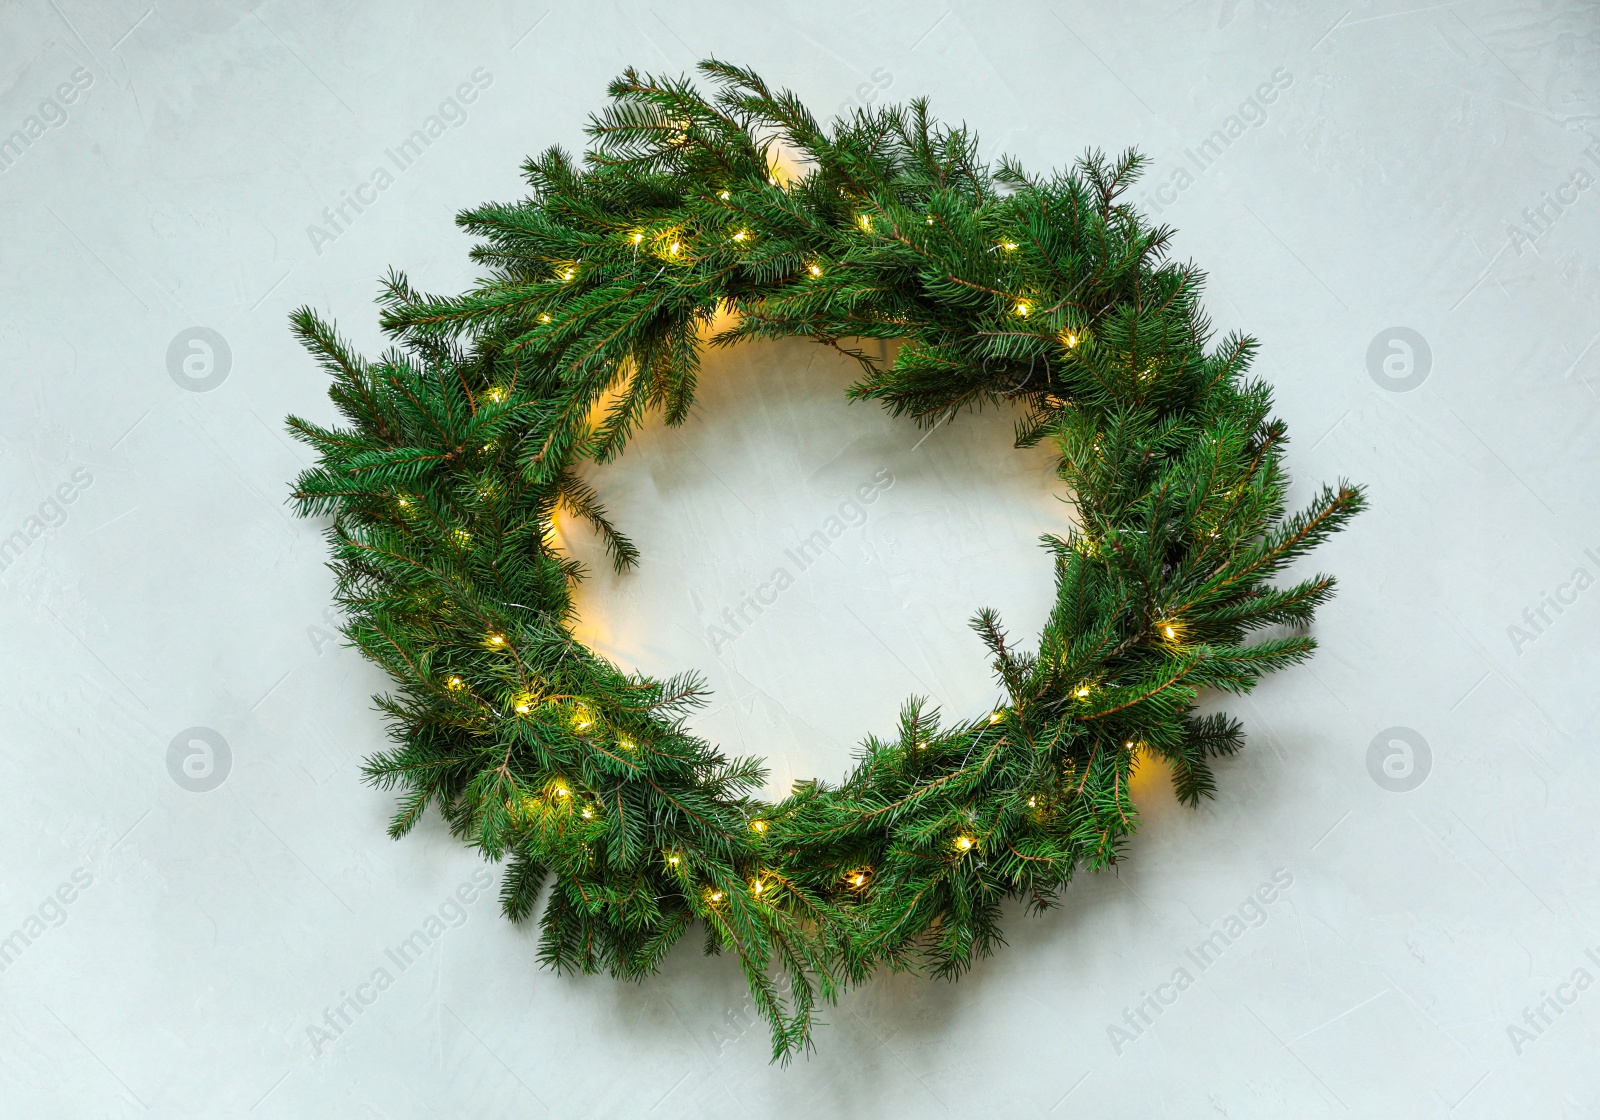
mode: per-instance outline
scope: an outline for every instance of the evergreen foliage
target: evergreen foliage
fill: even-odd
[[[381,298],[392,350],[369,362],[308,309],[294,314],[294,330],[330,374],[342,427],[289,421],[320,458],[294,490],[302,515],[326,515],[347,636],[396,681],[382,698],[395,747],[368,762],[368,779],[400,794],[391,834],[404,835],[433,804],[456,835],[507,866],[501,901],[514,920],[540,913],[542,961],[557,969],[642,979],[698,920],[709,951],[735,954],[782,1060],[808,1044],[818,1010],[882,965],[954,978],[1000,944],[1003,900],[1050,907],[1076,870],[1108,867],[1137,823],[1129,783],[1142,751],[1167,760],[1179,798],[1191,805],[1214,791],[1213,760],[1242,747],[1238,721],[1195,712],[1202,689],[1241,692],[1313,651],[1304,628],[1334,588],[1328,575],[1277,586],[1273,578],[1363,508],[1361,490],[1342,483],[1286,514],[1285,425],[1272,417],[1269,387],[1248,375],[1255,342],[1236,335],[1215,340],[1200,304],[1202,273],[1169,259],[1172,230],[1149,225],[1121,200],[1144,161],[1089,153],[1071,171],[1034,178],[1010,161],[986,166],[969,131],[936,124],[921,100],[820,126],[799,101],[746,70],[711,60],[700,67],[716,92],[629,71],[613,84],[581,164],[556,148],[524,165],[532,197],[461,214],[486,277],[462,296],[425,296],[392,274]],[[705,694],[693,674],[662,681],[623,672],[573,638],[571,584],[582,574],[549,535],[558,509],[592,523],[620,570],[640,559],[577,468],[616,456],[653,409],[677,424],[692,403],[701,342],[720,307],[736,317],[711,345],[803,334],[854,356],[864,372],[850,393],[926,424],[993,402],[1020,404],[1019,445],[1052,440],[1078,526],[1045,542],[1055,558],[1056,602],[1034,651],[1018,648],[988,609],[972,622],[992,656],[1004,703],[974,719],[951,719],[913,697],[890,735],[870,737],[842,782],[805,782],[776,805],[760,801],[761,762],[723,756],[683,723]],[[874,363],[853,346],[859,338],[900,341],[893,363]],[[778,145],[799,155],[805,173],[780,182]]]

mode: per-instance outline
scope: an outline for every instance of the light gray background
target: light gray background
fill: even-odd
[[[956,4],[485,5],[109,0],[16,0],[0,12],[0,137],[82,66],[93,85],[0,176],[0,535],[27,542],[0,574],[1,936],[26,935],[0,977],[0,1111],[9,1117],[836,1116],[1600,1117],[1600,991],[1559,985],[1600,973],[1594,629],[1600,622],[1600,438],[1600,189],[1571,187],[1600,126],[1600,15],[1593,4]],[[1342,476],[1368,484],[1374,508],[1308,564],[1341,577],[1314,661],[1225,706],[1247,722],[1249,751],[1222,767],[1220,796],[1196,812],[1176,807],[1154,765],[1140,777],[1141,832],[1119,872],[1081,879],[1053,915],[1008,917],[1009,947],[957,985],[886,976],[841,1001],[810,1058],[775,1069],[730,961],[702,958],[691,937],[649,985],[554,977],[534,963],[535,934],[500,919],[491,894],[458,911],[447,900],[482,865],[433,820],[398,845],[383,836],[392,799],[359,781],[359,760],[385,743],[368,698],[384,679],[331,637],[321,525],[295,520],[284,500],[307,455],[283,435],[286,412],[330,419],[323,377],[290,339],[287,312],[309,302],[375,350],[375,281],[392,264],[426,290],[457,291],[472,277],[456,210],[520,196],[519,161],[551,143],[580,147],[582,121],[625,65],[677,74],[708,53],[751,64],[828,115],[851,100],[921,96],[1036,170],[1136,144],[1154,163],[1136,194],[1179,228],[1178,253],[1204,264],[1215,323],[1252,332],[1290,430],[1296,501]],[[1024,636],[1041,623],[1051,585],[1038,534],[1067,524],[1044,454],[1009,450],[1009,417],[991,412],[924,435],[840,396],[853,371],[821,348],[792,342],[712,356],[695,418],[675,433],[654,427],[595,481],[645,555],[635,576],[596,575],[581,594],[584,634],[626,666],[706,672],[717,700],[694,724],[732,752],[766,755],[777,794],[795,777],[841,775],[856,742],[917,691],[966,716],[996,696],[967,617],[991,604]],[[712,649],[706,629],[879,470],[893,477],[868,516],[735,642]],[[308,231],[480,67],[493,80],[450,128],[336,237]],[[453,924],[330,1044],[308,1030],[441,910]],[[195,325],[219,332],[233,356],[219,388],[192,393],[168,376],[168,345]],[[1293,82],[1194,182],[1154,193],[1280,67]],[[1369,345],[1396,325],[1420,332],[1432,354],[1422,386],[1394,393],[1369,372]],[[214,729],[232,753],[209,793],[182,788],[169,769],[169,743],[189,727]],[[1209,969],[1186,956],[1278,869],[1294,881]],[[1109,1029],[1183,967],[1195,981],[1130,1042]],[[1407,773],[1395,726],[1427,742],[1404,793],[1381,788],[1368,761]],[[1572,599],[1522,642],[1510,629],[1548,593]],[[1569,996],[1536,1036],[1524,1012]]]

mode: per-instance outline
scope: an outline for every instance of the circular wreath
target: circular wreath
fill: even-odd
[[[1285,516],[1284,423],[1271,417],[1269,387],[1246,375],[1256,343],[1236,334],[1212,344],[1197,268],[1168,260],[1172,230],[1150,225],[1120,201],[1144,160],[1089,153],[1070,172],[1030,178],[1014,161],[985,166],[970,131],[937,125],[924,102],[858,112],[824,130],[792,93],[774,92],[752,71],[710,60],[699,66],[717,92],[629,71],[613,83],[581,166],[557,148],[524,165],[531,198],[461,213],[488,277],[460,297],[425,297],[392,272],[380,300],[392,350],[367,362],[308,308],[294,313],[294,329],[331,376],[343,428],[288,421],[321,458],[294,489],[302,515],[327,515],[346,636],[396,680],[394,694],[377,697],[397,745],[367,761],[368,780],[403,792],[389,832],[404,835],[434,803],[457,836],[507,866],[500,899],[511,919],[529,917],[547,881],[539,959],[557,969],[642,979],[698,920],[709,952],[735,952],[781,1059],[807,1044],[820,1006],[882,965],[954,978],[998,945],[1003,900],[1049,908],[1076,869],[1111,865],[1137,822],[1128,781],[1143,752],[1164,758],[1182,802],[1213,793],[1211,760],[1243,745],[1237,720],[1195,710],[1202,689],[1241,692],[1315,648],[1303,628],[1334,587],[1328,575],[1275,587],[1273,576],[1362,508],[1361,490],[1342,483]],[[800,335],[840,349],[865,367],[849,394],[926,424],[993,401],[1022,405],[1017,445],[1053,440],[1077,525],[1044,541],[1053,556],[1057,597],[1034,652],[1014,647],[992,610],[973,618],[1005,695],[993,710],[953,721],[913,697],[890,734],[869,737],[841,783],[803,782],[776,804],[755,797],[766,773],[758,759],[728,759],[684,725],[705,692],[693,673],[663,680],[623,671],[573,637],[571,585],[582,573],[550,536],[557,509],[592,523],[620,570],[639,560],[577,468],[616,457],[652,408],[681,423],[693,401],[700,341],[720,308],[737,316],[710,344]],[[892,362],[873,362],[851,339],[899,341]],[[805,172],[786,179],[774,159],[786,148]]]

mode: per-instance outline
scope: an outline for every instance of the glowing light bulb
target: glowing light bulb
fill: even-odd
[[[581,817],[584,819],[590,819],[592,816],[592,810],[586,808],[581,811]]]
[[[1090,689],[1086,686],[1082,686],[1076,690],[1075,695],[1078,698],[1086,698],[1090,693]]]
[[[926,741],[919,741],[917,744],[917,750],[926,750],[928,745]]]
[[[516,704],[514,709],[517,714],[527,714],[531,709],[530,703],[523,701]]]
[[[775,176],[769,175],[768,180],[769,185],[776,186],[779,184]]]
[[[673,255],[679,255],[681,248],[681,242],[675,241],[669,246],[669,252]]]
[[[926,217],[926,224],[934,224],[934,217],[930,215]]]
[[[566,798],[570,796],[570,790],[564,786],[558,786],[553,793],[559,798]]]
[[[563,272],[562,277],[564,282],[572,280],[575,274],[575,270],[571,269],[568,269]]]
[[[1030,796],[1027,803],[1029,807],[1036,807],[1037,800],[1035,796]]]
[[[746,230],[740,230],[733,235],[733,240],[737,242],[742,242],[747,238],[748,234]]]
[[[501,635],[497,633],[491,633],[488,637],[488,643],[492,646],[498,647],[505,644],[505,638]]]
[[[730,197],[730,191],[724,190],[719,193],[719,197],[723,200],[728,200]]]
[[[851,876],[850,880],[853,885],[859,887],[863,885],[866,878],[863,873],[857,872]]]
[[[751,828],[758,833],[765,833],[769,823],[764,820],[753,820],[751,823]]]
[[[547,323],[551,322],[551,316],[547,314],[541,314],[539,317],[539,321],[542,323]]]
[[[624,750],[631,751],[635,749],[635,745],[632,740],[626,737],[620,737],[617,744]]]
[[[752,894],[758,895],[762,892],[763,886],[762,882],[758,879],[753,879],[751,882],[751,888]]]
[[[975,845],[975,841],[973,837],[966,835],[961,835],[956,838],[955,843],[956,848],[964,852],[972,849]]]
[[[397,500],[397,504],[401,507],[405,507],[409,506],[409,502],[407,498],[402,497]]]
[[[680,857],[675,854],[670,856],[669,855],[667,862],[673,866],[678,866],[680,862]]]
[[[863,214],[859,216],[858,221],[863,231],[871,232],[872,228],[871,216]]]
[[[1004,710],[996,710],[991,714],[989,722],[992,724],[1000,721],[1004,716]]]
[[[1017,242],[1009,241],[1005,241],[1001,243],[1003,248],[1007,251],[1013,251],[1018,248]]]
[[[464,683],[459,676],[452,676],[447,680],[447,685],[450,689],[457,690],[464,687]]]
[[[1020,302],[1016,304],[1015,311],[1018,316],[1023,317],[1027,317],[1031,309],[1029,304],[1025,302]]]
[[[817,277],[823,274],[821,267],[815,264],[810,265],[808,270],[813,277]]]
[[[1075,348],[1078,343],[1078,337],[1076,333],[1069,332],[1065,337],[1065,343],[1068,348]]]
[[[635,232],[632,239],[635,245],[639,244],[642,240],[643,236],[642,233]]]
[[[1162,624],[1162,630],[1165,636],[1169,639],[1175,638],[1175,628],[1170,624]]]
[[[1132,740],[1125,741],[1125,748],[1130,749],[1134,749],[1136,743]]]
[[[494,386],[489,389],[486,394],[491,401],[498,402],[504,398],[504,392],[500,387]]]
[[[719,890],[711,892],[710,897],[711,901],[716,902],[720,902],[724,897],[723,893]]]

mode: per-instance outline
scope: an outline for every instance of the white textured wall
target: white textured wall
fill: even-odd
[[[40,117],[28,145],[0,151],[0,542],[19,530],[0,574],[0,939],[0,1110],[6,1117],[843,1116],[1591,1117],[1600,1115],[1600,863],[1595,858],[1600,363],[1599,12],[1593,4],[1087,4],[484,5],[110,0],[16,0],[0,10],[0,138]],[[1152,772],[1140,784],[1143,829],[1119,872],[1081,880],[1050,917],[1008,919],[1009,947],[957,985],[886,976],[842,1000],[808,1060],[774,1069],[730,961],[702,959],[692,937],[649,985],[554,977],[535,966],[533,934],[501,920],[478,861],[432,821],[401,844],[383,837],[391,798],[360,783],[358,762],[385,741],[367,697],[385,681],[329,634],[321,526],[292,518],[284,498],[306,455],[283,435],[285,412],[329,418],[322,377],[289,338],[287,312],[309,302],[375,348],[374,284],[394,264],[426,290],[458,290],[471,276],[456,209],[519,195],[518,162],[551,142],[578,147],[583,119],[625,65],[676,73],[708,54],[751,64],[828,114],[851,99],[933,97],[935,108],[1036,169],[1135,144],[1154,158],[1137,196],[1179,228],[1178,249],[1207,268],[1215,323],[1255,334],[1290,432],[1297,500],[1342,475],[1369,485],[1374,508],[1315,558],[1343,587],[1318,624],[1319,656],[1227,706],[1248,724],[1250,749],[1223,767],[1216,801],[1183,811]],[[713,355],[695,417],[677,432],[653,427],[595,481],[646,557],[626,580],[600,570],[582,593],[585,634],[622,663],[654,671],[701,668],[717,695],[696,726],[732,751],[770,758],[775,792],[796,777],[841,775],[854,743],[916,692],[970,714],[995,696],[967,617],[991,604],[1024,636],[1047,609],[1050,571],[1035,537],[1066,522],[1044,455],[1009,449],[1010,417],[992,412],[925,434],[841,397],[852,369],[826,350],[792,341]],[[824,560],[801,570],[785,554],[866,484],[874,499]],[[782,566],[794,584],[729,642],[707,630]],[[405,168],[387,154],[454,96],[456,122]],[[357,990],[376,997],[329,1043],[308,1030]],[[175,379],[197,326],[219,357]],[[372,203],[335,228],[321,212],[360,190]],[[193,735],[213,743],[211,774],[183,772]],[[1234,114],[1241,134],[1211,159],[1199,147]],[[1413,331],[1409,366],[1385,331]]]

